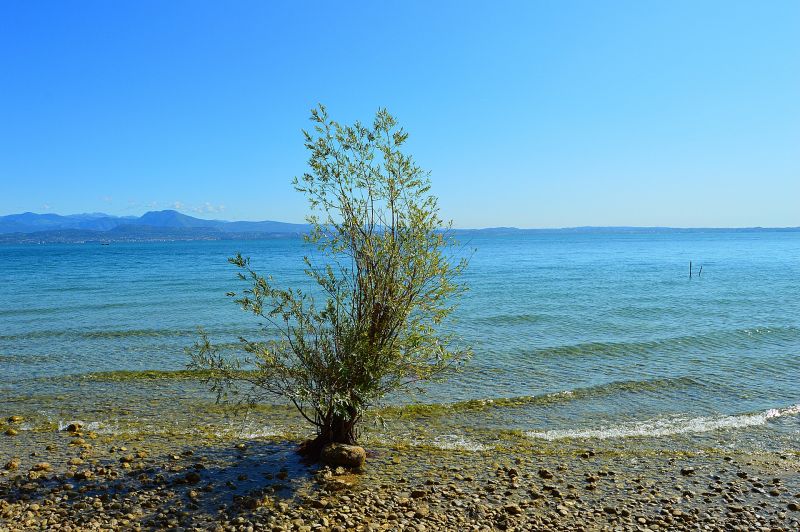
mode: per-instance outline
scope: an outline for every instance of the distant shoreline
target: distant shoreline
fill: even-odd
[[[306,232],[231,232],[210,228],[163,228],[148,226],[130,227],[125,225],[123,230],[91,231],[71,229],[28,232],[0,233],[0,244],[87,244],[132,243],[211,241],[247,240],[264,240],[298,238],[303,236]],[[800,227],[768,228],[757,227],[747,228],[681,228],[659,227],[592,227],[540,229],[524,229],[509,227],[474,229],[452,229],[455,235],[473,235],[506,236],[533,234],[599,234],[616,235],[694,233],[800,233]]]
[[[67,215],[27,213],[0,216],[0,244],[147,242],[233,240],[260,240],[280,238],[294,238],[307,234],[310,229],[309,224],[274,221],[233,221],[200,219],[171,210],[148,212],[139,217],[120,217],[99,213]],[[519,228],[515,227],[453,228],[455,234],[507,235],[528,234],[590,234],[594,233],[611,234],[646,234],[696,232],[800,232],[800,227],[689,228],[677,228],[662,226],[578,226],[561,228]]]

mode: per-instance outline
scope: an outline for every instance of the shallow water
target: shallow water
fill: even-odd
[[[603,441],[615,446],[633,440],[654,443],[669,439],[682,445],[744,445],[768,448],[797,448],[800,431],[800,232],[692,232],[633,234],[532,233],[463,236],[462,241],[476,250],[463,280],[471,286],[450,326],[474,348],[475,356],[465,370],[446,384],[433,386],[418,400],[443,406],[406,415],[373,433],[377,438],[425,440],[444,447],[491,446],[494,434],[514,434],[536,442]],[[251,257],[256,268],[286,286],[306,285],[301,259],[306,250],[299,238],[261,241],[0,246],[0,413],[27,414],[32,429],[48,430],[76,417],[109,430],[169,429],[235,431],[246,425],[255,435],[299,430],[299,421],[281,407],[256,412],[247,420],[216,411],[203,385],[192,380],[103,378],[101,372],[184,369],[187,360],[183,350],[197,339],[196,327],[203,326],[216,342],[235,342],[238,336],[257,337],[260,325],[223,295],[240,287],[226,258],[238,251]],[[696,272],[702,264],[702,277],[687,277],[690,259]]]

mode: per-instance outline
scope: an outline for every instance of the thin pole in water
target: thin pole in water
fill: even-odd
[[[692,261],[690,261],[689,268],[689,277],[691,280],[692,276]]]

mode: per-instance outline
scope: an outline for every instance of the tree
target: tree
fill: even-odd
[[[367,409],[390,392],[442,377],[466,359],[470,350],[457,347],[456,339],[439,327],[452,310],[456,297],[466,289],[457,279],[468,259],[459,252],[449,224],[440,219],[437,198],[431,194],[429,176],[401,149],[409,136],[386,110],[378,110],[371,128],[361,124],[342,125],[330,119],[323,105],[311,111],[313,132],[303,131],[311,169],[292,184],[306,196],[312,213],[307,218],[312,230],[304,238],[319,252],[312,258],[304,256],[305,270],[317,287],[317,297],[298,289],[276,289],[271,278],[260,276],[240,253],[228,261],[240,268],[239,278],[249,286],[238,294],[229,293],[241,307],[264,319],[279,335],[256,341],[241,339],[245,359],[225,356],[204,337],[193,353],[193,367],[210,370],[212,387],[221,397],[232,384],[249,384],[248,397],[254,401],[269,395],[288,398],[318,433],[305,449],[316,454],[328,443],[356,443],[357,427]]]

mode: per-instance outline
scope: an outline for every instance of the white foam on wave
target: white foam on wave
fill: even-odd
[[[462,436],[449,434],[451,435],[443,435],[435,437],[431,444],[435,447],[445,450],[457,450],[475,452],[487,451],[488,447],[480,443],[468,440]]]
[[[280,435],[280,432],[270,427],[248,423],[244,425],[227,427],[215,432],[216,435],[220,437],[235,437],[243,439],[253,439],[274,437]]]
[[[604,439],[634,437],[659,437],[679,434],[698,433],[720,430],[743,428],[764,425],[771,419],[800,414],[800,404],[781,409],[770,409],[760,413],[714,417],[680,418],[663,419],[624,423],[592,429],[534,431],[525,432],[528,437],[551,441],[562,439]]]
[[[118,431],[104,423],[97,421],[88,422],[80,420],[72,420],[64,421],[58,420],[58,431],[64,431],[71,424],[73,424],[81,426],[83,430],[95,432],[99,434],[114,434]]]

